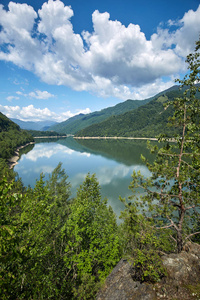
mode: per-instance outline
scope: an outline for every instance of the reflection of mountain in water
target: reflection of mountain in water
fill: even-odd
[[[147,148],[146,141],[138,140],[91,140],[86,140],[82,139],[80,140],[76,140],[71,137],[66,138],[58,139],[41,139],[36,141],[45,143],[56,142],[73,150],[79,152],[84,153],[82,152],[90,153],[96,155],[100,155],[106,158],[111,159],[124,164],[128,166],[135,164],[143,164],[141,160],[141,154],[147,158],[151,162],[153,161],[154,157]]]
[[[152,162],[154,157],[148,150],[146,145],[146,141],[123,140],[78,140],[78,144],[79,143],[83,146],[88,148],[90,152],[90,153],[99,154],[105,157],[110,159],[114,159],[116,161],[124,164],[130,166],[134,164],[143,164],[141,160],[141,154],[147,158],[150,162]]]
[[[24,154],[26,154],[31,151],[34,147],[35,145],[34,144],[30,144],[25,147],[20,149],[20,153],[19,151],[20,157]]]
[[[66,139],[61,139],[57,141],[59,143],[79,152],[85,152],[90,153],[96,155],[100,155],[109,159],[111,159],[129,166],[140,163],[143,164],[141,160],[141,154],[147,158],[151,163],[154,157],[148,150],[146,145],[146,141],[122,140],[76,140],[72,138],[68,138]]]

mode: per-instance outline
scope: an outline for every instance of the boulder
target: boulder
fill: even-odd
[[[167,272],[167,276],[163,278],[160,282],[155,284],[143,283],[133,280],[132,276],[133,270],[130,263],[126,259],[121,259],[109,276],[108,276],[104,285],[99,292],[96,299],[99,300],[148,300],[171,299],[183,300],[200,299],[200,245],[193,243],[187,243],[182,252],[178,254],[171,254],[163,256],[162,260]]]

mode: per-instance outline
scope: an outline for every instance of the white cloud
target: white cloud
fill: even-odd
[[[50,0],[44,4],[37,14],[32,7],[25,4],[10,2],[8,12],[0,4],[0,24],[2,28],[0,35],[0,45],[4,46],[5,51],[0,51],[0,59],[10,61],[19,66],[35,73],[40,79],[49,84],[64,85],[78,91],[89,91],[104,97],[113,96],[123,99],[137,95],[137,98],[143,98],[147,93],[143,90],[150,91],[147,96],[152,96],[155,89],[160,83],[165,87],[173,84],[171,77],[184,70],[184,64],[185,56],[194,49],[195,41],[199,39],[200,17],[200,7],[195,11],[191,10],[185,13],[182,19],[178,21],[169,20],[166,28],[158,27],[157,33],[153,34],[150,40],[146,39],[145,35],[137,24],[130,24],[126,27],[118,21],[112,21],[108,12],[102,13],[96,10],[92,16],[94,32],[84,32],[80,35],[75,33],[71,21],[74,12],[71,7],[65,6],[60,0]],[[163,82],[162,76],[169,77],[168,82]],[[176,29],[171,32],[170,27],[176,25]],[[38,99],[39,95],[35,92],[34,96]]]
[[[77,110],[75,114],[69,111],[63,111],[62,113],[58,114],[49,110],[48,108],[41,109],[39,108],[35,108],[32,104],[25,107],[20,108],[19,106],[6,106],[0,105],[0,111],[4,114],[9,118],[16,118],[25,121],[36,121],[49,120],[53,120],[57,122],[61,122],[64,121],[69,118],[81,113],[90,113],[91,111],[88,107],[84,110]]]
[[[22,91],[18,91],[15,93],[21,96],[34,98],[39,99],[48,99],[56,96],[46,91],[43,91],[37,90],[35,91],[29,92],[28,94],[24,93],[20,92]]]
[[[16,94],[20,95],[24,95],[23,94],[21,91],[17,91]]]
[[[13,99],[18,100],[19,98],[20,97],[13,96],[9,96],[6,98],[10,103]]]
[[[35,90],[37,91],[33,92],[30,92],[28,95],[33,98],[40,99],[48,99],[52,97],[56,97],[54,95],[46,91]]]

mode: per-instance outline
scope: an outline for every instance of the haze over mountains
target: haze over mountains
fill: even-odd
[[[50,126],[57,124],[55,121],[49,121],[51,120],[43,121],[34,122],[32,121],[24,121],[17,119],[12,118],[11,120],[16,123],[16,124],[20,126],[21,129],[29,130],[33,130],[44,131],[48,130]]]

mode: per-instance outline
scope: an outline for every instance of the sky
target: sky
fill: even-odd
[[[0,111],[10,118],[15,118],[25,121],[37,121],[50,120],[61,122],[80,113],[88,113],[115,105],[128,99],[139,100],[148,98],[174,85],[175,78],[182,78],[187,73],[186,56],[194,51],[195,43],[200,37],[200,0],[114,0],[50,0],[46,1],[36,0],[12,1],[0,0]]]

